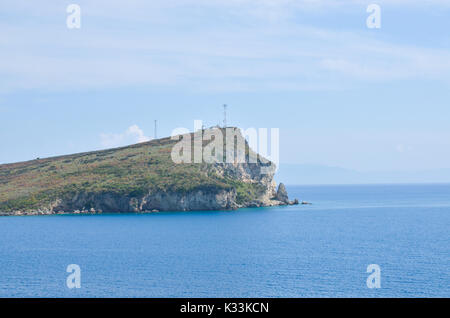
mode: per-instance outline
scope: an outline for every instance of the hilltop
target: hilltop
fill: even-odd
[[[277,193],[273,173],[260,173],[264,164],[259,159],[257,163],[189,163],[175,164],[171,157],[171,151],[177,141],[170,138],[163,138],[124,147],[28,161],[17,163],[0,165],[0,214],[5,215],[72,213],[133,212],[210,210],[235,209],[242,207],[253,207],[292,204],[287,198],[287,193],[282,185]],[[247,159],[250,154],[254,154],[245,141]],[[238,138],[243,138],[239,131]],[[191,134],[193,141],[195,136]]]

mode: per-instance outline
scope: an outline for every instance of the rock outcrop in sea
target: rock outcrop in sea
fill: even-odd
[[[259,207],[298,204],[298,200],[290,201],[284,184],[277,186],[274,180],[275,165],[262,157],[255,162],[248,160],[254,154],[237,128],[232,128],[236,138],[245,144],[246,161],[242,162],[186,163],[175,164],[170,155],[177,140],[165,138],[120,148],[44,159],[39,159],[20,163],[0,165],[0,215],[7,215],[73,213],[101,213],[174,211],[231,210],[246,207]],[[196,138],[203,138],[203,134],[192,134],[188,135],[194,145]],[[224,141],[224,154],[226,145]]]

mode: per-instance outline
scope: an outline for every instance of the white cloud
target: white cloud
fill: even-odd
[[[100,134],[101,142],[101,146],[107,148],[123,146],[125,145],[149,141],[151,138],[147,137],[144,133],[142,129],[141,129],[136,125],[132,125],[123,133],[118,134],[116,133],[104,133]]]
[[[400,144],[398,144],[395,148],[397,152],[402,153],[409,152],[413,150],[413,147],[408,145]]]

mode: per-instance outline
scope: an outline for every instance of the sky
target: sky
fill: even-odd
[[[203,120],[208,127],[222,122],[222,104],[228,104],[228,124],[245,128],[280,128],[280,165],[311,165],[365,172],[414,173],[433,170],[429,178],[422,172],[416,181],[430,181],[437,171],[450,169],[450,0],[337,1],[323,0],[188,0],[143,1],[87,0],[57,1],[2,0],[0,4],[0,164],[106,148],[144,141],[153,137],[154,119],[158,120],[158,136],[168,136],[177,127],[193,128],[193,120]],[[74,3],[81,7],[81,29],[67,29],[67,6]],[[368,16],[367,5],[377,3],[381,9],[381,29],[369,29],[366,24]]]

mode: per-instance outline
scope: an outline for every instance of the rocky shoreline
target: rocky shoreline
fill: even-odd
[[[50,215],[79,214],[127,213],[136,213],[143,214],[163,212],[207,211],[216,210],[237,210],[241,208],[253,208],[279,206],[296,205],[300,204],[298,200],[289,200],[287,192],[283,183],[280,183],[277,191],[270,194],[244,204],[236,204],[235,199],[236,195],[235,191],[223,192],[213,195],[199,192],[195,194],[186,194],[181,196],[176,194],[150,194],[139,199],[135,198],[119,197],[112,195],[104,194],[99,198],[94,195],[84,194],[77,195],[67,202],[59,200],[49,206],[34,210],[22,211],[18,210],[11,213],[0,212],[0,216]],[[93,200],[98,206],[102,206],[105,208],[73,208]]]

